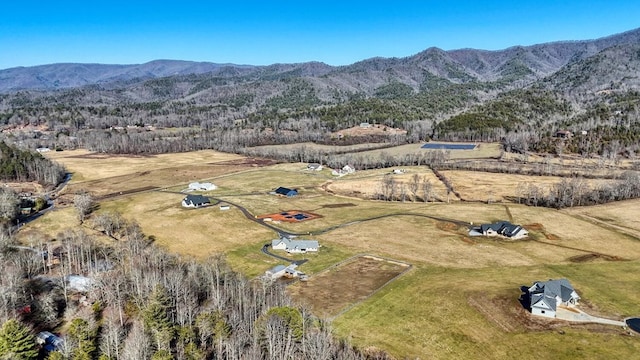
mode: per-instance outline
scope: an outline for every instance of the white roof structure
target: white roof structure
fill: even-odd
[[[198,182],[194,182],[189,184],[189,190],[198,191],[208,191],[217,189],[217,186],[211,183],[207,182],[202,183]]]

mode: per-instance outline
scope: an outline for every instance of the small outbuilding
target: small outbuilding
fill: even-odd
[[[297,189],[291,189],[283,187],[279,187],[273,192],[277,195],[289,197],[293,197],[298,195],[298,193]]]
[[[307,165],[307,170],[316,171],[320,171],[323,169],[323,165],[318,163],[311,163]]]
[[[548,281],[541,281],[535,282],[528,290],[530,302],[530,308],[533,315],[555,318],[557,307],[562,306],[572,307],[578,304],[580,297],[574,289],[567,279],[550,280]]]
[[[209,198],[205,196],[199,195],[187,195],[182,201],[182,206],[188,208],[198,208],[210,205],[211,204]]]

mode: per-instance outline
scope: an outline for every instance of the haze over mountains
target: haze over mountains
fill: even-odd
[[[565,66],[588,58],[607,48],[640,44],[640,29],[593,40],[555,42],[523,47],[517,46],[497,51],[463,49],[447,51],[431,48],[409,57],[401,58],[372,58],[346,66],[335,67],[320,63],[280,64],[265,66],[257,66],[169,60],[157,60],[137,65],[80,64],[64,63],[0,70],[0,93],[21,90],[49,90],[97,84],[104,85],[134,81],[140,81],[171,76],[208,73],[212,76],[231,77],[242,75],[268,79],[274,75],[319,77],[328,76],[337,80],[342,78],[349,83],[360,82],[370,85],[383,81],[378,78],[385,75],[416,88],[422,80],[424,71],[454,82],[487,81],[540,78],[554,73]]]

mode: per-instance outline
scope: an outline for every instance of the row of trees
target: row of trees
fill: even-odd
[[[591,185],[583,178],[576,177],[568,179],[563,179],[549,187],[541,186],[531,182],[519,184],[518,189],[517,201],[532,206],[541,206],[559,208],[564,208],[578,206],[596,205],[616,201],[640,198],[640,175],[636,172],[627,172],[618,180],[605,184],[595,185]]]

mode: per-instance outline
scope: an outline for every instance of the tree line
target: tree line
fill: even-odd
[[[65,175],[65,171],[63,167],[55,162],[45,158],[39,154],[31,151],[19,149],[17,146],[12,146],[3,141],[0,141],[0,181],[25,182],[34,181],[46,186],[54,186],[61,182]]]
[[[16,240],[7,234],[0,235],[0,319],[0,357],[35,359],[39,356],[34,336],[35,332],[62,330],[63,344],[47,355],[49,359],[268,359],[389,359],[386,354],[376,351],[359,351],[333,335],[330,322],[315,317],[307,310],[293,303],[279,283],[265,280],[250,280],[231,269],[221,255],[215,255],[204,261],[195,261],[166,253],[153,244],[153,238],[145,235],[136,223],[125,221],[117,213],[85,219],[84,226],[109,233],[116,241],[106,244],[87,234],[83,229],[63,231],[53,243],[33,239],[36,251],[25,251],[12,247]],[[89,279],[89,290],[78,293],[68,280],[71,274],[85,276]]]

